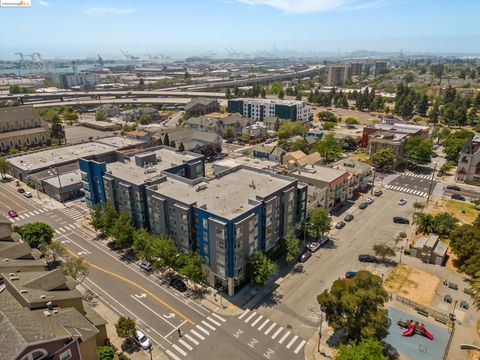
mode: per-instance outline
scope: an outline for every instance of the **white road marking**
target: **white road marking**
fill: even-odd
[[[261,331],[270,320],[268,319],[266,319],[260,326],[258,329],[258,331]]]
[[[192,337],[188,334],[184,334],[183,336],[196,345],[199,345],[199,342]]]
[[[214,324],[218,326],[221,326],[221,322],[220,324],[219,322],[215,320],[210,317],[207,316],[207,319]]]
[[[251,310],[247,309],[239,316],[239,319],[242,319],[245,315],[249,313],[250,311]]]
[[[36,210],[32,211],[35,212],[33,213],[37,215],[40,214],[40,212]]]
[[[32,212],[27,213],[31,216],[32,216],[36,215]]]
[[[62,233],[56,229],[55,230],[54,229],[55,233],[60,234]]]
[[[280,327],[272,336],[271,338],[274,339],[277,337],[284,328],[282,327]]]
[[[169,356],[175,360],[181,360],[181,358],[180,358],[173,353],[169,350],[167,348],[166,352]]]
[[[288,331],[282,336],[283,337],[279,340],[279,344],[282,344],[290,334],[292,332]]]
[[[256,311],[255,313],[254,311],[249,317],[245,319],[245,323],[248,323],[253,317],[257,315]]]
[[[188,355],[187,354],[185,351],[175,344],[172,344],[172,347],[176,350],[181,354],[184,356]]]
[[[208,335],[211,333],[205,329],[201,326],[197,324],[196,327],[197,329],[201,331],[207,335]]]
[[[293,344],[298,338],[298,337],[296,334],[291,341],[287,344],[287,349],[291,349],[290,348]]]
[[[160,318],[171,326],[175,329],[178,327],[167,320],[162,316],[156,312],[133,295],[130,295],[131,297],[147,309],[149,310],[158,317]]]
[[[295,354],[297,354],[304,345],[306,342],[307,341],[303,340],[302,341],[297,347],[294,351]]]
[[[212,325],[207,322],[203,320],[200,322],[207,327],[214,331],[215,329],[216,331],[216,328],[212,326]]]
[[[263,315],[261,315],[253,322],[252,322],[251,326],[254,327],[263,317]]]
[[[203,340],[206,338],[195,331],[196,330],[191,329],[190,332],[192,333],[200,339]]]
[[[276,323],[274,323],[264,332],[265,336],[266,334],[267,336],[276,325]]]
[[[192,351],[193,349],[194,348],[182,339],[179,339],[178,342],[180,343],[189,350]]]
[[[211,313],[211,315],[215,317],[221,321],[223,322],[227,322],[225,321],[227,320],[221,317],[217,314],[215,313]]]
[[[60,227],[59,230],[64,233],[66,233],[66,230],[64,228]]]

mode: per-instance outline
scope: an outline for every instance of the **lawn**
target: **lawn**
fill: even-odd
[[[443,204],[443,208],[464,223],[469,224],[473,223],[473,222],[480,213],[473,204],[454,200],[448,200]]]
[[[435,291],[441,280],[440,278],[423,271],[409,267],[403,264],[400,264],[393,270],[385,281],[384,286],[387,291],[393,292],[407,298],[424,306],[430,306],[431,303],[435,295]]]

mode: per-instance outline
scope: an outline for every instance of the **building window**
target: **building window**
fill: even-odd
[[[223,228],[216,227],[218,228],[215,229],[216,237],[218,237],[224,239],[225,235],[225,232]]]
[[[72,359],[72,357],[71,350],[69,349],[64,352],[60,354],[59,359],[62,360],[68,360]]]
[[[44,349],[36,349],[34,350],[22,358],[22,360],[39,360],[45,358],[48,354],[48,352]]]

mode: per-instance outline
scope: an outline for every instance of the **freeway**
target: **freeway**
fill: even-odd
[[[39,108],[57,106],[63,106],[67,105],[72,107],[85,106],[95,106],[105,104],[132,105],[133,104],[147,104],[168,105],[173,106],[182,107],[189,103],[192,99],[188,98],[132,98],[92,99],[79,99],[71,98],[69,99],[65,99],[65,101],[55,101],[35,103],[32,105],[36,108]]]

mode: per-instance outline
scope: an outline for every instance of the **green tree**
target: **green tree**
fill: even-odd
[[[29,223],[21,226],[14,226],[14,231],[21,235],[22,239],[26,242],[33,248],[38,248],[43,245],[47,245],[51,243],[54,235],[54,231],[51,226],[45,223],[39,222]]]
[[[435,229],[435,219],[433,215],[431,214],[419,213],[421,214],[417,214],[414,220],[414,224],[416,224],[416,234],[420,233],[427,234],[433,233]]]
[[[394,257],[396,254],[395,249],[384,243],[377,243],[379,244],[374,244],[372,248],[376,256],[378,256],[382,259],[383,263],[387,257]]]
[[[384,148],[386,149],[381,149],[374,153],[370,158],[370,160],[374,166],[381,169],[393,167],[395,163],[395,159],[393,151],[389,148]]]
[[[425,139],[420,136],[412,136],[407,139],[405,146],[405,155],[408,162],[416,164],[425,165],[430,163],[433,152],[433,143],[429,140]]]
[[[382,279],[379,277],[367,271],[359,271],[356,276],[350,279],[339,279],[334,282],[330,289],[317,296],[317,300],[326,316],[327,324],[336,331],[343,329],[346,333],[346,341],[351,340],[357,343],[363,339],[375,338],[379,340],[384,338],[388,333],[390,322],[387,311],[383,305],[388,299],[388,294],[382,286]]]
[[[8,160],[4,157],[0,156],[0,172],[2,179],[4,179],[6,178],[6,174],[10,171],[10,164]]]
[[[441,237],[446,238],[457,228],[458,224],[458,220],[454,216],[447,212],[443,212],[435,215],[434,218],[434,232]]]
[[[308,127],[304,124],[300,122],[281,121],[278,131],[278,135],[280,139],[287,139],[296,135],[300,135],[302,136],[306,134],[308,130]]]
[[[175,141],[172,140],[170,143],[170,147],[175,148],[176,148],[176,144]]]
[[[474,305],[476,306],[477,310],[480,310],[480,278],[478,273],[474,279],[473,279],[469,288],[473,293],[472,297]]]
[[[317,208],[313,209],[309,216],[307,220],[307,231],[318,240],[320,236],[326,232],[330,231],[331,227],[331,223],[332,221],[328,214],[327,210],[318,206]]]
[[[279,99],[284,99],[285,94],[284,93],[283,89],[279,91],[278,96]]]
[[[317,111],[317,116],[320,121],[331,122],[337,122],[337,117],[332,113],[328,111],[319,111],[318,113]]]
[[[79,257],[69,257],[62,265],[64,271],[66,275],[70,276],[80,283],[82,283],[89,274],[89,267],[87,262],[83,258]]]
[[[168,133],[166,133],[163,140],[163,144],[165,144],[167,146],[171,145],[170,144],[169,136]]]
[[[428,115],[430,119],[430,122],[435,124],[438,123],[438,119],[440,115],[439,102],[434,100],[432,108],[430,110]]]
[[[428,96],[425,94],[419,98],[416,105],[416,111],[419,115],[424,116],[426,116],[429,107],[429,103]]]
[[[61,122],[58,116],[59,115],[55,115],[51,121],[50,128],[50,132],[51,138],[56,139],[57,139],[59,145],[63,141],[61,140],[65,139],[65,133]]]
[[[359,342],[360,343],[351,342],[347,344],[342,344],[338,347],[338,351],[333,359],[337,360],[385,360],[389,359],[383,354],[383,344],[379,341],[375,339],[366,339]]]
[[[186,150],[185,149],[183,142],[180,142],[178,149],[181,153],[182,152]]]
[[[300,241],[291,230],[287,233],[287,234],[283,239],[283,244],[285,256],[285,261],[286,259],[287,263],[291,263],[292,262],[298,258],[301,252],[300,245]]]
[[[473,137],[475,135],[473,132],[466,130],[459,130],[447,136],[444,141],[443,144],[444,151],[447,156],[449,160],[458,161],[459,154],[463,147],[467,142],[469,138]]]
[[[202,268],[203,261],[202,257],[196,252],[190,252],[186,255],[184,264],[180,270],[180,273],[184,275],[188,279],[194,283],[194,287],[196,288],[196,283],[200,284],[206,281],[208,275],[206,271]]]
[[[103,232],[103,223],[102,219],[103,209],[101,204],[97,203],[92,205],[89,210],[90,216],[90,224],[94,229],[95,231],[99,231],[99,230]]]
[[[248,267],[248,272],[252,281],[257,285],[263,286],[266,282],[274,273],[277,267],[275,263],[266,256],[266,255],[259,251],[255,251],[249,256]]]
[[[40,250],[44,256],[45,256],[48,263],[55,264],[59,258],[64,256],[68,253],[66,247],[59,242],[57,241],[53,241],[48,244],[45,244],[45,243],[40,246]]]
[[[463,225],[454,229],[449,238],[450,240],[449,244],[452,250],[457,256],[456,265],[458,265],[460,270],[471,276],[476,276],[480,271],[480,229],[474,222],[474,225]]]
[[[160,238],[156,235],[151,234],[145,229],[141,229],[139,230],[135,230],[133,234],[133,242],[132,247],[136,254],[142,259],[146,259],[152,262],[153,259],[158,257],[159,255]]]
[[[336,160],[343,150],[343,148],[340,142],[334,138],[333,134],[326,134],[323,138],[316,141],[312,147],[311,152],[319,152],[323,159],[323,163],[326,164]]]
[[[97,351],[97,355],[99,360],[113,360],[115,355],[115,349],[111,346],[98,346]]]
[[[357,119],[352,117],[347,117],[349,118],[346,118],[344,122],[347,124],[351,125],[355,125],[359,124],[358,120]]]
[[[222,137],[226,139],[231,139],[235,137],[235,134],[232,128],[230,127],[226,127],[223,132]]]
[[[158,252],[159,256],[156,262],[155,267],[166,267],[170,270],[176,267],[178,251],[174,242],[172,238],[166,235],[160,235],[158,245]]]
[[[115,208],[111,202],[107,202],[103,207],[103,210],[100,218],[101,226],[103,226],[99,229],[102,231],[104,235],[108,236],[112,236],[112,231],[115,219],[117,218],[118,214]]]
[[[321,124],[323,130],[329,130],[333,129],[336,125],[336,123],[334,122],[323,122],[322,125]]]
[[[120,316],[118,320],[115,324],[116,332],[119,337],[125,339],[126,342],[131,342],[133,339],[135,335],[136,329],[136,325],[135,320],[125,316]]]
[[[108,119],[103,111],[97,111],[95,114],[95,120],[98,121],[107,121]]]
[[[124,249],[129,248],[133,243],[133,234],[135,229],[132,223],[130,216],[124,210],[120,210],[117,217],[114,219],[110,234],[114,238],[116,243],[119,248]]]

